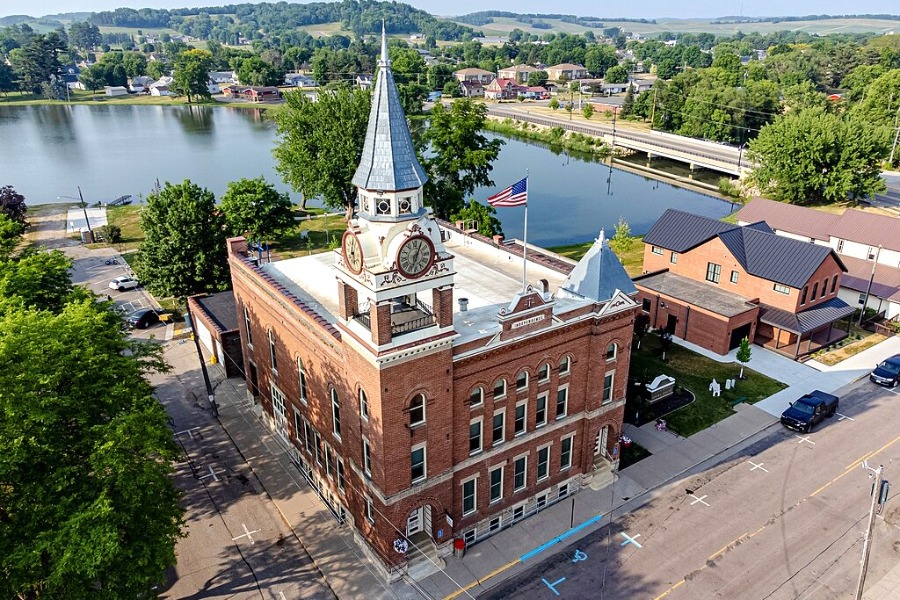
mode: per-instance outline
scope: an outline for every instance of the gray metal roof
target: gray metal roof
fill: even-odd
[[[790,332],[801,334],[811,332],[840,319],[853,314],[854,309],[838,298],[833,298],[797,314],[763,304],[760,305],[760,322],[775,326]]]
[[[659,219],[645,236],[643,240],[645,244],[651,244],[681,253],[699,245],[710,239],[719,233],[735,228],[737,226],[713,219],[674,209],[668,209]]]
[[[714,219],[670,209],[664,213],[645,237],[644,242],[678,252],[685,252],[715,237],[719,237],[735,258],[747,272],[755,276],[796,288],[802,288],[826,258],[832,254],[842,270],[847,271],[840,259],[830,247],[818,245],[774,234],[766,223],[760,222],[743,227],[725,223]]]
[[[618,258],[611,249],[601,229],[600,235],[592,246],[570,273],[560,287],[560,291],[565,292],[572,296],[599,301],[603,301],[613,298],[617,289],[627,295],[634,294],[637,290]]]
[[[366,136],[360,162],[352,181],[357,187],[368,190],[393,191],[413,189],[423,186],[427,180],[427,175],[417,159],[415,150],[390,67],[385,34],[383,29],[382,36],[382,54],[379,63],[379,70],[374,88]]]

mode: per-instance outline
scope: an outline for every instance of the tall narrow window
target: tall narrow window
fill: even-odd
[[[470,437],[469,453],[472,454],[479,453],[482,449],[482,421],[480,418],[470,422],[469,439]]]
[[[476,479],[471,479],[462,483],[462,511],[464,516],[470,514],[476,510],[477,503],[476,500]]]
[[[313,436],[309,423],[304,420],[303,424],[304,432],[304,439],[306,452],[311,455],[312,454]]]
[[[470,396],[470,407],[474,407],[482,405],[484,400],[484,390],[481,386],[477,386],[472,392]]]
[[[609,361],[616,359],[617,355],[617,346],[614,342],[608,345],[606,352],[606,360]]]
[[[828,283],[828,279],[827,277],[823,280],[822,285],[821,297],[824,298],[827,294]]]
[[[338,485],[340,490],[343,491],[345,490],[345,478],[344,463],[342,459],[338,458],[337,463],[337,467]]]
[[[528,388],[528,381],[529,379],[527,371],[523,370],[517,375],[516,382],[516,386],[517,390],[524,390]]]
[[[842,239],[838,241],[838,242],[836,250],[839,253],[843,252],[844,240]]]
[[[613,393],[613,387],[614,373],[607,373],[604,378],[603,392],[602,393],[601,403],[604,404],[610,403],[612,401]]]
[[[807,299],[808,287],[804,286],[802,290],[800,301],[800,305],[804,305],[806,303]]]
[[[670,255],[670,263],[673,264],[677,264],[678,260],[678,253],[673,251]]]
[[[812,291],[810,298],[811,301],[815,299],[817,295],[818,291],[818,282],[815,282],[813,286]]]
[[[374,524],[375,518],[375,513],[373,503],[370,497],[366,497],[366,518],[370,523]]]
[[[320,466],[322,466],[322,442],[320,434],[316,431],[314,434],[315,440],[315,447],[316,463]]]
[[[527,469],[527,456],[518,457],[514,462],[514,491],[518,492],[526,487],[527,481],[526,471]]]
[[[731,273],[730,282],[734,284],[738,283],[739,276],[739,272],[735,270],[732,270]]]
[[[247,337],[247,341],[248,347],[252,348],[253,346],[252,333],[250,317],[250,313],[246,307],[243,308],[243,313],[245,324],[245,328]]]
[[[426,419],[425,410],[425,397],[421,394],[416,394],[413,398],[410,404],[410,426],[416,426],[424,424]]]
[[[547,403],[548,395],[546,392],[537,397],[536,402],[536,411],[535,413],[536,427],[540,427],[546,424],[547,420]]]
[[[371,447],[369,441],[363,437],[363,461],[364,471],[367,476],[371,478],[372,472],[372,460]]]
[[[538,450],[537,457],[537,480],[539,481],[545,478],[549,475],[549,469],[550,447],[546,446]]]
[[[503,474],[504,468],[501,466],[490,471],[490,502],[493,503],[502,499],[503,495]]]
[[[503,442],[505,438],[505,409],[501,409],[494,413],[492,421],[492,445],[495,446]]]
[[[557,393],[556,412],[556,419],[564,418],[567,414],[568,389],[568,385],[559,388]]]
[[[521,402],[516,405],[515,410],[514,435],[520,435],[524,433],[526,428],[526,410],[527,402]]]
[[[506,380],[502,378],[495,382],[494,387],[494,399],[505,397],[506,393]]]
[[[307,381],[305,368],[302,360],[299,356],[297,359],[300,389],[300,398],[303,403],[308,403],[307,388]]]
[[[278,368],[277,367],[276,344],[275,336],[273,331],[269,330],[268,334],[269,342],[269,347],[271,366],[272,371],[277,373]]]
[[[369,405],[365,391],[360,387],[359,392],[360,413],[363,420],[368,421],[369,419]]]
[[[544,382],[549,381],[550,375],[550,363],[545,363],[539,368],[538,375],[538,382]]]
[[[335,388],[333,386],[331,390],[332,414],[333,418],[333,432],[336,437],[340,438],[341,434],[341,415],[339,399]]]
[[[832,281],[830,293],[834,293],[836,289],[838,279],[838,275],[834,275]]]
[[[426,448],[424,443],[413,448],[411,452],[411,481],[415,482],[426,478],[427,473],[426,466]]]
[[[564,356],[559,363],[559,372],[560,376],[569,374],[570,370],[571,364],[570,358],[568,356]]]
[[[572,456],[573,436],[569,436],[561,440],[560,459],[560,470],[568,469],[572,463]]]
[[[720,279],[721,269],[721,265],[710,262],[709,261],[707,270],[706,279],[707,281],[718,284]]]

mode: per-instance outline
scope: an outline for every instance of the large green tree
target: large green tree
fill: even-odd
[[[886,129],[876,127],[859,118],[845,120],[820,108],[811,108],[805,110],[780,116],[774,122],[763,127],[756,139],[751,141],[748,157],[755,166],[751,176],[762,192],[782,201],[801,204],[813,201],[838,202],[851,198],[863,197],[884,191],[885,185],[880,176],[880,166],[889,151],[889,142]]]
[[[58,72],[60,65],[57,53],[66,49],[64,41],[55,32],[44,35],[39,35],[32,38],[27,45],[10,53],[10,62],[22,81],[23,88],[36,94],[41,92],[41,85],[49,80],[50,76]]]
[[[173,80],[172,87],[178,93],[187,96],[188,103],[191,103],[193,98],[211,98],[208,86],[209,80],[209,72],[211,68],[212,56],[209,51],[200,49],[191,49],[180,52],[174,61]]]
[[[429,176],[425,192],[426,201],[430,203],[438,217],[446,219],[463,208],[465,197],[471,195],[477,186],[493,186],[489,174],[504,142],[498,139],[489,140],[482,132],[487,112],[486,105],[467,99],[458,99],[448,107],[437,103],[431,110],[430,123],[422,137],[430,149],[429,155],[424,158],[423,165]]]
[[[327,206],[333,209],[342,207],[351,217],[356,197],[356,189],[351,180],[360,160],[367,127],[370,104],[370,93],[364,90],[340,88],[333,91],[322,91],[315,102],[304,94],[295,92],[285,94],[285,106],[274,116],[280,140],[273,152],[277,161],[276,169],[293,189],[301,194],[304,200],[311,197],[321,196]]]
[[[281,70],[263,60],[260,57],[254,56],[240,61],[240,65],[238,69],[238,77],[240,82],[245,85],[262,86],[276,86],[281,83],[283,79]]]
[[[225,244],[226,234],[225,217],[216,207],[214,194],[186,180],[179,184],[167,183],[147,196],[147,204],[141,212],[141,226],[145,239],[138,252],[135,271],[146,288],[156,295],[183,298],[194,294],[224,290],[231,286]]]
[[[282,233],[293,225],[292,205],[288,194],[279,192],[262,177],[254,179],[242,179],[228,184],[228,189],[221,199],[220,208],[225,214],[228,231],[233,235],[248,235],[252,239],[261,239],[268,240]]]
[[[496,209],[492,206],[480,203],[474,199],[470,199],[468,203],[457,212],[452,215],[450,220],[455,223],[461,221],[466,225],[474,223],[479,234],[490,237],[494,235],[503,235],[502,226],[500,221],[496,216]]]

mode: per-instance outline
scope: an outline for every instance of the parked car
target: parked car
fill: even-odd
[[[882,362],[874,369],[870,375],[870,380],[877,384],[888,387],[896,387],[900,381],[900,353],[888,358]]]
[[[110,282],[108,287],[118,291],[122,291],[137,288],[140,284],[137,278],[130,276],[121,276],[114,279]]]
[[[795,401],[781,414],[781,422],[785,427],[805,433],[809,432],[815,424],[835,414],[839,405],[839,397],[819,390],[814,390]]]
[[[160,322],[159,315],[156,310],[148,308],[143,308],[135,311],[128,316],[127,320],[127,324],[131,327],[139,329],[146,329]]]

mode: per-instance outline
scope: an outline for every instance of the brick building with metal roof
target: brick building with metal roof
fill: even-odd
[[[830,248],[776,235],[765,222],[756,222],[743,227],[669,208],[644,237],[644,274],[634,280],[643,312],[649,317],[651,328],[667,330],[676,336],[721,354],[737,347],[743,337],[797,359],[846,336],[848,332],[834,328],[835,321],[846,319],[848,328],[853,309],[837,296],[838,283],[846,268],[839,257]]]

